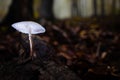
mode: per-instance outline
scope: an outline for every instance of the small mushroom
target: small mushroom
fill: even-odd
[[[23,22],[19,22],[12,24],[13,25],[11,26],[20,32],[27,34],[28,34],[29,38],[30,48],[30,57],[33,58],[34,54],[33,56],[32,43],[32,34],[36,34],[43,33],[45,32],[45,28],[44,28],[39,24],[35,22],[31,21],[21,21]]]

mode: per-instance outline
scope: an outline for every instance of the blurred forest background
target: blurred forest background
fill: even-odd
[[[76,17],[80,19],[83,18],[100,17],[113,16],[111,17],[119,16],[120,14],[120,1],[118,0],[60,0],[62,1],[56,0],[29,0],[31,1],[25,0],[17,0],[19,1],[11,0],[0,0],[0,5],[1,3],[0,10],[0,22],[13,23],[13,22],[23,20],[38,19],[42,18],[54,20],[55,19],[62,20],[67,19],[71,19],[76,18]]]
[[[25,52],[24,48],[17,47],[20,42],[19,43],[20,38],[22,38],[24,43],[26,35],[22,34],[21,35],[11,27],[11,24],[21,21],[34,21],[39,23],[46,28],[46,33],[37,35],[39,37],[41,37],[43,41],[45,41],[47,45],[50,45],[54,50],[53,59],[56,58],[58,59],[57,62],[63,65],[66,65],[82,79],[85,80],[119,80],[120,78],[120,23],[120,0],[0,0],[0,68],[1,72],[0,73],[4,73],[4,74],[0,74],[0,77],[3,77],[7,75],[3,72],[6,69],[6,73],[9,68],[5,68],[5,69],[3,67],[5,63],[6,66],[7,62],[8,62],[16,60],[16,54],[21,54],[21,50]],[[47,57],[53,54],[49,54],[49,52],[51,53],[49,49],[46,53],[46,47],[43,47],[44,50],[43,53],[44,54],[48,54]],[[34,37],[34,38],[38,40],[38,42],[42,40],[41,39]],[[23,46],[27,45],[23,43]],[[42,46],[45,46],[41,42]],[[35,44],[39,47],[40,45]],[[5,80],[10,80],[8,79],[2,79]],[[10,79],[13,80],[17,80],[17,79]],[[22,80],[23,79],[19,79],[18,80]],[[34,80],[38,80],[40,79],[36,79]],[[69,79],[64,79],[67,80]]]

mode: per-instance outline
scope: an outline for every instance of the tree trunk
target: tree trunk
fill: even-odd
[[[97,4],[96,0],[93,0],[94,8],[94,16],[97,16]]]
[[[40,16],[43,18],[49,19],[53,19],[53,10],[52,12],[53,4],[53,0],[42,0],[41,3]]]
[[[104,5],[104,0],[101,0],[101,15],[102,17],[105,16],[105,12],[104,8],[105,4]]]
[[[9,25],[15,22],[26,20],[30,20],[33,19],[33,11],[32,7],[33,3],[33,0],[13,0],[13,1],[11,5],[8,13],[2,23],[2,25]]]
[[[115,5],[116,1],[117,0],[112,0],[112,12],[111,12],[114,17],[115,13],[115,7],[116,3]]]

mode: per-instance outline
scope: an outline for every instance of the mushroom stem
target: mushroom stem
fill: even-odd
[[[30,48],[30,57],[34,56],[33,55],[32,44],[32,36],[33,35],[29,34],[29,38]]]

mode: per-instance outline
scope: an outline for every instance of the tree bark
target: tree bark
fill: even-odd
[[[40,16],[43,18],[49,19],[53,19],[53,10],[52,12],[53,4],[53,0],[42,0],[41,3]]]
[[[97,16],[97,4],[96,0],[93,0],[94,8],[94,16]]]
[[[33,19],[33,9],[32,4],[33,6],[33,0],[13,0],[11,6],[10,6],[8,14],[6,16],[2,22],[3,25],[9,25],[15,22],[26,20],[30,20]]]
[[[101,15],[102,17],[105,16],[105,12],[104,8],[105,4],[104,5],[104,0],[101,0]]]

